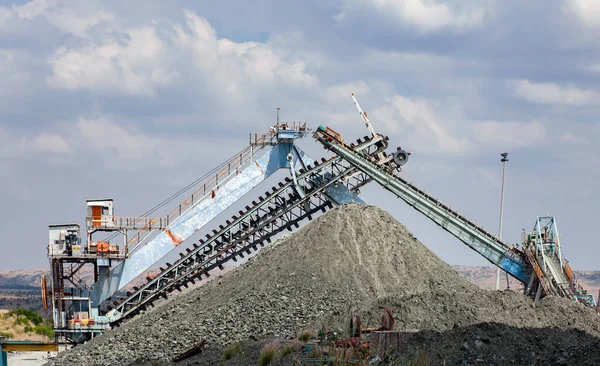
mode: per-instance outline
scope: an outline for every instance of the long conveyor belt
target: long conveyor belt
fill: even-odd
[[[521,251],[507,244],[488,232],[440,201],[434,198],[396,174],[392,165],[378,164],[372,157],[353,147],[343,143],[338,134],[332,134],[330,129],[320,126],[315,132],[314,137],[327,149],[332,151],[350,167],[354,167],[370,177],[384,188],[397,196],[463,242],[495,265],[503,269],[516,279],[526,284],[531,273],[531,266]]]
[[[216,268],[223,268],[223,264],[230,260],[237,261],[237,257],[244,258],[244,253],[249,254],[260,246],[270,242],[272,237],[285,230],[299,227],[299,222],[305,219],[312,219],[312,215],[332,207],[336,202],[327,195],[328,189],[341,184],[349,190],[355,192],[370,180],[368,176],[359,172],[354,167],[341,164],[341,157],[334,157],[301,170],[294,181],[288,178],[256,201],[231,219],[196,244],[184,253],[180,253],[181,258],[173,265],[169,264],[155,278],[150,278],[143,286],[135,288],[125,299],[115,300],[107,314],[111,323],[115,324],[138,313],[160,297],[166,297],[168,293],[186,287],[188,283],[206,276],[210,276],[210,271]],[[367,139],[359,145],[366,154],[375,154],[386,147],[379,142]]]

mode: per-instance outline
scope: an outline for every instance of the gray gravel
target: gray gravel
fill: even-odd
[[[209,349],[217,350],[237,342],[266,337],[276,338],[292,336],[304,329],[315,329],[325,326],[341,331],[350,307],[362,310],[363,318],[379,319],[378,305],[389,305],[397,317],[397,329],[420,329],[438,332],[485,322],[498,322],[516,326],[578,328],[594,336],[600,335],[598,318],[589,310],[563,299],[548,299],[535,309],[530,300],[522,295],[510,292],[500,293],[481,290],[466,280],[414,238],[408,230],[385,212],[375,207],[352,204],[334,210],[306,225],[296,233],[278,241],[240,268],[202,286],[178,295],[116,329],[68,352],[61,353],[51,364],[116,365],[139,363],[150,360],[164,362],[205,338]]]

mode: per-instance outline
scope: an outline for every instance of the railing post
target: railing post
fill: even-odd
[[[4,352],[3,349],[4,337],[2,336],[0,336],[0,366],[6,366],[8,365],[7,360],[7,352]]]

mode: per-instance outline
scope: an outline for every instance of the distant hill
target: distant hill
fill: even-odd
[[[41,310],[40,277],[43,274],[47,274],[48,286],[50,286],[50,274],[49,269],[36,269],[19,270],[4,272],[0,272],[0,309],[13,309],[19,306],[26,307],[35,310]],[[483,266],[453,266],[453,268],[471,282],[484,289],[495,290],[496,276],[496,268]],[[580,283],[586,290],[597,298],[600,287],[600,271],[574,271]],[[521,288],[521,284],[511,278],[510,283],[510,287],[514,289]],[[89,270],[84,272],[82,277],[86,280],[90,280],[92,275]],[[501,289],[506,289],[506,277],[502,275]],[[149,273],[156,272],[157,269],[146,271]],[[144,282],[143,277],[138,282]]]
[[[497,267],[477,266],[453,266],[453,268],[471,282],[477,285],[481,288],[490,290],[495,289]],[[580,285],[597,299],[600,287],[600,271],[575,271],[575,275]],[[510,287],[514,289],[523,287],[518,281],[511,278],[509,279]],[[504,273],[501,277],[501,289],[505,289],[507,287],[506,282],[506,276]]]
[[[40,285],[40,276],[43,274],[49,274],[49,269],[29,269],[27,270],[19,270],[7,272],[0,272],[0,309],[7,309],[11,310],[21,306],[38,312],[42,312],[42,307]]]
[[[40,284],[40,278],[42,274],[50,275],[50,269],[39,269],[31,269],[19,270],[4,272],[0,272],[0,292],[4,289],[31,289],[32,287],[39,290]]]

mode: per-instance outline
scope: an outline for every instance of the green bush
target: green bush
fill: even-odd
[[[41,324],[36,326],[33,330],[36,334],[43,335],[44,335],[50,338],[54,338],[53,324]]]
[[[34,325],[36,326],[43,323],[44,321],[43,317],[41,316],[37,313],[35,311],[19,307],[18,309],[12,310],[7,313],[10,317],[10,315],[15,315],[18,319],[21,315],[22,316]],[[19,323],[25,325],[27,324]]]
[[[19,316],[17,316],[14,321],[14,325],[22,325],[25,327],[26,327],[30,326],[30,322],[27,318]]]
[[[0,331],[0,336],[7,338],[7,339],[12,338],[15,336],[10,332],[6,332]]]

